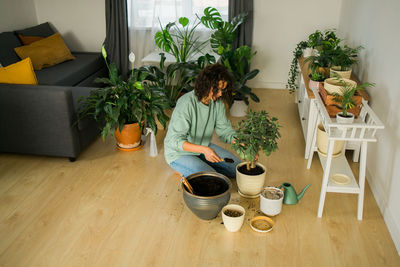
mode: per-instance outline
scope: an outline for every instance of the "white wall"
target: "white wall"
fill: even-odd
[[[37,20],[36,11],[34,3],[34,0],[0,0],[0,32],[9,31],[13,31],[23,29],[37,24]]]
[[[253,47],[257,52],[252,62],[252,68],[256,68],[260,69],[260,73],[252,80],[248,82],[250,86],[258,88],[285,88],[288,76],[289,69],[292,58],[292,52],[300,41],[307,40],[309,34],[313,33],[317,29],[321,30],[337,28],[339,23],[339,13],[342,0],[305,0],[301,1],[295,0],[268,1],[264,0],[254,0],[254,16]]]
[[[365,47],[361,55],[359,64],[356,70],[357,74],[362,81],[376,82],[376,87],[368,90],[371,96],[371,107],[386,126],[384,130],[377,133],[378,143],[369,144],[367,164],[367,178],[398,251],[400,253],[400,159],[400,115],[399,108],[400,90],[399,86],[400,82],[400,61],[399,48],[400,38],[399,34],[400,22],[399,12],[400,8],[400,1],[394,0],[377,1],[373,0],[347,0],[342,3],[339,28],[339,34],[347,39],[347,43],[352,46],[361,45]]]
[[[105,0],[91,0],[33,0],[36,6],[38,23],[41,23],[49,21],[60,32],[64,39],[64,40],[71,51],[82,51],[97,52],[101,50],[101,46],[105,38],[106,33],[105,26]],[[13,0],[7,0],[11,2]]]

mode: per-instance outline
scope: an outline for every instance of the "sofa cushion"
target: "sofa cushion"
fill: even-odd
[[[15,84],[27,84],[36,85],[38,84],[34,70],[30,58],[27,58],[16,63],[9,65],[10,66],[0,68],[0,83]]]
[[[73,86],[77,84],[84,79],[99,70],[104,65],[103,60],[100,53],[91,53],[77,52],[72,54],[77,58],[72,61],[67,61],[57,65],[50,68],[46,68],[36,72],[37,79],[40,85],[52,85]]]
[[[21,46],[22,44],[16,35],[12,32],[2,32],[4,33],[0,33],[0,63],[1,63],[3,67],[17,62],[21,60],[15,52],[13,48]]]
[[[48,37],[43,39],[35,42],[29,45],[13,48],[21,59],[29,57],[31,58],[33,65],[35,70],[40,70],[43,68],[50,67],[68,60],[72,60],[75,59],[70,52],[68,48],[65,44],[60,34],[56,33]]]
[[[19,34],[18,33],[18,38],[20,39],[23,44],[24,45],[28,45],[34,42],[44,39],[46,37],[36,36],[26,36]]]
[[[51,27],[49,23],[47,22],[39,25],[35,26],[20,30],[14,31],[18,34],[20,34],[24,36],[33,36],[48,37],[54,34],[55,32]]]

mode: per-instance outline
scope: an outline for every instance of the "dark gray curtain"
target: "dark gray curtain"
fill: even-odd
[[[127,10],[127,0],[105,0],[106,9],[106,38],[104,42],[108,57],[109,61],[115,63],[120,73],[125,77],[128,71],[129,62],[128,58],[129,52],[129,38],[128,33]]]
[[[230,22],[234,17],[243,12],[246,11],[248,12],[248,16],[246,22],[239,26],[237,31],[237,35],[233,45],[235,50],[238,46],[246,45],[250,47],[252,46],[253,21],[253,0],[229,0],[229,11],[228,13]]]

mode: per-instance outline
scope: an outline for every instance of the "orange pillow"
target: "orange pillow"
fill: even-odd
[[[19,38],[23,44],[24,45],[28,45],[34,42],[44,39],[46,37],[36,36],[26,36],[19,34],[18,35]]]
[[[43,68],[52,66],[63,62],[67,60],[71,60],[76,59],[70,52],[59,33],[54,34],[41,40],[34,42],[29,45],[14,48],[15,51],[21,59],[29,57],[31,58],[33,66],[35,70],[39,70]]]
[[[33,69],[32,63],[30,58],[26,58],[18,62],[5,67],[0,68],[0,83],[17,84],[27,84],[36,85],[38,84],[37,79],[35,73]]]

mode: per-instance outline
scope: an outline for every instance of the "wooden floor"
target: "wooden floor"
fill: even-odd
[[[260,161],[268,168],[266,185],[279,185],[283,182],[291,182],[298,192],[308,183],[312,185],[297,205],[283,207],[282,213],[275,217],[276,225],[272,232],[265,234],[256,233],[249,226],[249,219],[259,213],[259,199],[249,200],[239,197],[234,186],[230,202],[242,205],[246,210],[245,222],[239,233],[226,232],[220,216],[211,221],[203,221],[194,216],[184,203],[178,177],[164,161],[162,142],[166,132],[160,132],[157,137],[159,154],[156,158],[150,158],[148,142],[142,150],[130,153],[117,151],[113,139],[97,140],[73,163],[64,158],[57,158],[8,154],[0,154],[0,266],[261,266],[400,266],[400,259],[370,189],[367,183],[366,189],[363,222],[356,219],[357,197],[352,195],[328,193],[322,220],[316,217],[323,169],[315,156],[311,169],[307,171],[304,156],[304,141],[293,96],[285,90],[256,90],[262,104],[251,105],[253,109],[265,109],[278,118],[283,127],[279,150],[269,157],[261,156]],[[351,164],[357,174],[358,164]],[[235,124],[239,119],[232,119]]]

